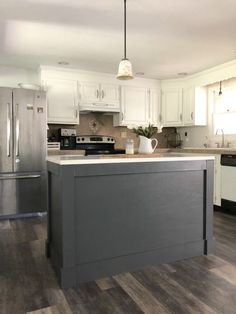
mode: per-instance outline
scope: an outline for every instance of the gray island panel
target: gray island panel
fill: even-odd
[[[192,161],[170,161],[166,162],[97,164],[83,165],[68,165],[56,166],[52,162],[48,162],[49,181],[49,233],[47,247],[52,263],[55,268],[62,287],[67,288],[84,281],[89,281],[123,272],[193,256],[212,253],[214,249],[214,242],[212,233],[213,193],[213,160],[196,160]]]

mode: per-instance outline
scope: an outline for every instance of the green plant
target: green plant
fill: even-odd
[[[151,124],[150,124],[146,127],[142,126],[136,127],[138,128],[133,128],[133,132],[138,136],[143,136],[149,138],[150,138],[155,134],[157,133],[157,128],[155,127]]]

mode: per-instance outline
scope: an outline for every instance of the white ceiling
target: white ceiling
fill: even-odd
[[[123,55],[123,0],[8,0],[0,2],[0,64],[31,68],[36,68],[39,64],[52,65],[58,65],[57,62],[62,60],[68,61],[72,67],[88,70],[116,73],[118,64]],[[191,74],[236,58],[236,0],[127,0],[127,41],[127,54],[133,64],[134,72],[145,72],[145,77],[162,78],[176,77],[178,72],[187,72]]]

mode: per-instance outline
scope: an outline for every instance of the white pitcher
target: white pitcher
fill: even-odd
[[[158,140],[154,138],[152,139],[150,139],[146,137],[140,135],[139,137],[140,141],[138,152],[141,154],[149,154],[153,153],[158,144]],[[156,142],[155,143],[154,147],[152,146],[152,142]]]

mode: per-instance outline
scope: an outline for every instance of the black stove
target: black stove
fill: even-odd
[[[114,138],[110,136],[85,135],[83,136],[77,136],[76,139],[76,149],[86,150],[85,151],[85,155],[94,155],[113,154],[125,154],[125,150],[121,149],[115,149],[115,140]]]

